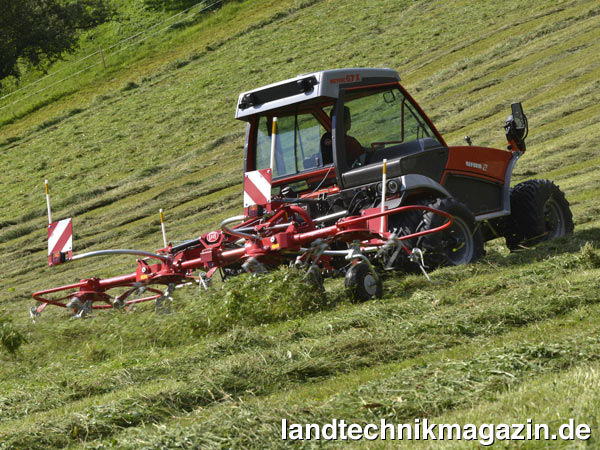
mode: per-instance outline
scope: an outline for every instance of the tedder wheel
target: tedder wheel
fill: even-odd
[[[352,300],[359,302],[366,301],[373,297],[381,298],[382,292],[382,284],[381,277],[376,274],[366,262],[359,262],[351,267],[346,273],[345,280],[345,286]]]
[[[573,232],[574,227],[572,214],[568,203],[563,192],[552,181],[541,179],[535,179],[519,183],[511,189],[511,214],[505,235],[507,247],[512,250],[524,245],[532,245],[542,241],[557,238]]]
[[[432,268],[443,266],[451,266],[476,262],[484,253],[482,234],[476,224],[474,216],[467,206],[453,198],[442,198],[431,202],[427,206],[449,213],[453,216],[453,222],[451,226],[443,231],[425,235],[418,239],[417,245],[424,253],[425,265]],[[441,215],[428,212],[423,214],[421,222],[416,231],[422,231],[436,228],[444,224],[446,219]]]

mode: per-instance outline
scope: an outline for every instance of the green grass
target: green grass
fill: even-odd
[[[591,446],[598,446],[598,321],[600,317],[599,123],[600,8],[594,1],[417,2],[385,0],[359,3],[348,0],[251,0],[229,3],[181,28],[157,35],[110,60],[108,71],[94,70],[0,114],[1,183],[0,248],[3,258],[0,282],[0,448],[279,448],[282,417],[297,422],[327,422],[336,417],[364,424],[385,417],[388,421],[409,422],[420,416],[439,423],[566,422],[569,417],[592,426]],[[527,152],[518,162],[512,183],[532,178],[551,178],[563,189],[572,205],[576,226],[574,235],[512,254],[499,239],[486,244],[487,255],[476,265],[434,271],[434,285],[417,275],[386,276],[383,299],[356,305],[346,302],[341,280],[327,281],[325,295],[302,296],[306,289],[298,274],[281,270],[264,279],[240,278],[206,295],[193,288],[176,291],[172,314],[156,314],[148,304],[131,313],[100,312],[89,320],[71,321],[65,311],[49,307],[35,324],[27,318],[33,291],[90,277],[132,272],[134,258],[98,258],[47,269],[43,180],[49,178],[54,219],[74,217],[75,253],[106,248],[138,248],[151,251],[162,246],[158,210],[164,207],[168,239],[184,240],[216,228],[222,219],[241,213],[241,166],[245,126],[232,118],[239,92],[312,70],[355,66],[391,67],[399,70],[404,83],[452,146],[468,134],[476,144],[505,147],[502,125],[513,101],[522,101],[531,126]],[[162,13],[137,10],[138,2],[122,2],[129,19],[91,32],[78,55],[83,55],[166,18]],[[544,442],[526,446],[545,448]]]

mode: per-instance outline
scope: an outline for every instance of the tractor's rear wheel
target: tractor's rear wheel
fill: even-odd
[[[539,242],[563,236],[572,232],[574,228],[573,219],[569,204],[563,192],[551,180],[535,179],[519,183],[511,189],[511,214],[505,235],[507,247],[512,250],[524,246],[533,245]]]

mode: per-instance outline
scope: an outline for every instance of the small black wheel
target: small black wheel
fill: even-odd
[[[379,298],[382,296],[382,284],[381,277],[376,274],[366,262],[359,262],[351,267],[347,272],[345,278],[345,286],[352,300],[358,302],[366,301],[374,297]]]
[[[425,235],[417,240],[417,247],[424,251],[425,265],[433,268],[443,266],[452,266],[471,263],[476,261],[484,255],[483,238],[481,232],[476,224],[474,216],[467,206],[453,198],[435,199],[426,206],[446,212],[453,216],[453,222],[450,227],[441,231]],[[416,231],[430,230],[441,226],[446,222],[446,218],[438,214],[428,212],[423,215],[421,223]]]
[[[551,180],[535,179],[519,183],[511,189],[511,215],[505,235],[507,247],[513,251],[522,246],[533,245],[542,241],[553,239],[572,233],[574,228],[572,212],[563,192]]]

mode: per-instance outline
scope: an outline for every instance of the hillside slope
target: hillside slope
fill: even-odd
[[[147,56],[0,127],[1,182],[0,251],[3,257],[0,285],[0,308],[30,340],[15,357],[0,352],[0,448],[66,447],[115,448],[279,446],[281,417],[300,422],[325,422],[334,417],[361,422],[377,421],[382,417],[399,422],[426,416],[438,422],[563,422],[566,416],[589,424],[598,432],[599,403],[594,389],[599,369],[600,232],[597,201],[600,191],[600,7],[595,0],[507,2],[435,1],[261,0],[230,3],[191,28],[172,35]],[[514,183],[531,178],[551,178],[566,192],[577,224],[574,235],[530,250],[509,254],[500,239],[487,244],[487,256],[477,265],[434,271],[434,286],[417,276],[387,279],[384,299],[360,305],[345,304],[338,281],[328,285],[329,303],[322,312],[296,311],[293,320],[260,325],[260,320],[240,324],[231,330],[197,331],[208,301],[193,291],[178,291],[174,314],[166,317],[142,310],[135,314],[110,314],[87,321],[67,321],[63,311],[48,310],[37,324],[27,322],[32,291],[85,278],[130,272],[132,259],[93,260],[47,269],[43,180],[50,179],[54,218],[75,217],[75,252],[124,247],[153,250],[161,245],[158,208],[165,208],[169,238],[180,241],[211,229],[241,209],[241,165],[245,125],[232,119],[238,92],[313,70],[355,66],[397,68],[408,88],[450,144],[459,144],[467,133],[477,145],[505,146],[502,126],[513,101],[521,101],[529,118],[528,152],[517,164]]]

